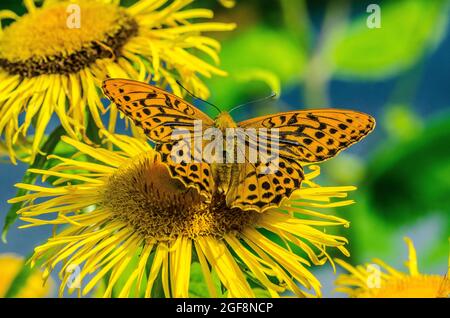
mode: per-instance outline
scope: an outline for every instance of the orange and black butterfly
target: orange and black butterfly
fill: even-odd
[[[163,162],[167,164],[172,176],[180,180],[188,187],[193,187],[210,199],[216,192],[225,195],[228,207],[262,212],[272,207],[278,207],[285,198],[289,198],[294,190],[298,189],[304,179],[302,164],[322,162],[337,155],[341,151],[359,141],[371,132],[375,126],[374,118],[364,113],[350,110],[330,109],[307,110],[286,112],[255,118],[238,123],[234,121],[228,112],[221,112],[214,120],[194,106],[177,96],[146,83],[122,79],[108,79],[103,82],[103,92],[121,111],[143,129],[148,138],[157,144],[157,150],[161,154]],[[193,135],[198,134],[194,124],[200,120],[202,124],[202,133],[211,128],[224,129],[277,129],[279,134],[278,149],[278,167],[275,173],[261,173],[261,166],[268,163],[250,161],[246,151],[244,163],[212,163],[205,160],[179,163],[173,160],[171,153],[177,141],[173,141],[173,134],[177,131],[187,131]],[[254,137],[246,141],[246,146],[258,149],[270,146],[261,144]]]

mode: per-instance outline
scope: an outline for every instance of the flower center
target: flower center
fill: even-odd
[[[221,238],[224,234],[232,232],[238,233],[248,226],[255,225],[260,215],[256,212],[245,212],[239,209],[231,209],[227,207],[223,196],[219,195],[214,197],[209,204],[194,188],[187,188],[179,181],[170,177],[167,167],[158,161],[157,157],[151,153],[147,153],[136,158],[129,164],[119,168],[109,179],[102,194],[102,204],[105,209],[112,212],[115,217],[127,223],[149,240],[168,241],[181,235],[193,238],[206,235]]]
[[[98,59],[115,57],[120,56],[123,45],[138,32],[138,26],[135,20],[127,14],[125,10],[117,6],[98,2],[85,0],[78,2],[79,11],[71,2],[62,2],[48,7],[35,9],[37,10],[24,16],[6,28],[0,38],[0,67],[13,75],[17,74],[26,77],[32,77],[47,74],[62,74],[75,73],[92,64]]]
[[[450,280],[438,275],[422,275],[418,276],[410,276],[400,279],[394,279],[386,282],[384,286],[377,290],[373,290],[373,297],[382,298],[429,298],[448,297],[448,293],[450,292]]]

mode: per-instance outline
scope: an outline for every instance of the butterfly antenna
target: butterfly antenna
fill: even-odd
[[[277,95],[276,93],[272,93],[271,95],[264,98],[263,98],[249,102],[239,105],[231,109],[229,112],[230,113],[236,110],[249,105],[263,102],[274,99]]]
[[[205,103],[213,107],[220,113],[222,113],[222,112],[219,107],[205,100],[198,97],[191,92],[186,88],[177,80],[176,79],[176,83],[191,96],[196,99]]]

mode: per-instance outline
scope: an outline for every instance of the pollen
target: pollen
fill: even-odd
[[[194,239],[200,236],[212,236],[219,239],[229,233],[238,234],[250,226],[255,226],[260,216],[257,212],[246,212],[236,208],[232,209],[227,207],[223,196],[216,196],[209,202],[193,188],[187,188],[179,181],[170,177],[167,167],[159,161],[158,157],[148,153],[139,156],[124,166],[119,168],[108,180],[101,195],[101,206],[113,214],[115,218],[127,223],[148,240],[167,241],[182,236]]]
[[[0,39],[0,67],[13,75],[20,75],[26,77],[32,77],[47,74],[65,74],[77,72],[90,65],[99,59],[107,58],[114,59],[121,55],[121,49],[127,41],[138,33],[138,26],[136,21],[126,13],[124,9],[111,4],[83,0],[78,2],[79,10],[71,11],[71,2],[59,2],[53,5],[39,8],[23,17],[5,29]],[[80,23],[73,24],[71,18]],[[102,12],[101,17],[98,12]]]

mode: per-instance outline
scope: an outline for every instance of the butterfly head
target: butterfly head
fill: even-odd
[[[237,124],[236,123],[228,112],[221,112],[216,118],[214,122],[215,123],[215,127],[223,131],[227,128],[237,128]]]

